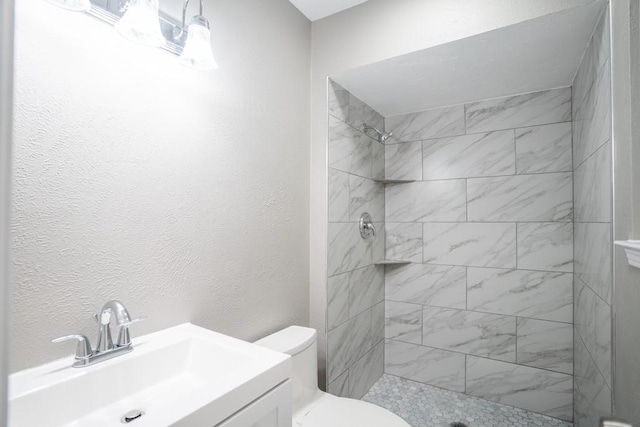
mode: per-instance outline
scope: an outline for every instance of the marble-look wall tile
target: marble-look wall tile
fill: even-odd
[[[328,329],[332,329],[349,319],[349,273],[344,273],[328,278],[327,299],[328,299],[327,314],[327,325]]]
[[[355,222],[359,221],[361,215],[365,212],[370,213],[374,221],[380,221],[384,220],[385,209],[384,192],[384,185],[369,179],[362,178],[354,175],[349,175],[350,199],[349,208],[350,216],[350,220]]]
[[[612,412],[612,393],[601,373],[584,346],[579,336],[576,333],[574,342],[575,354],[575,381],[576,387],[581,396],[579,398],[582,402],[579,409],[587,410],[578,414],[578,418],[586,418],[589,422],[591,426],[598,426],[601,417],[609,417]]]
[[[376,345],[353,365],[349,370],[349,397],[355,399],[360,399],[373,385],[382,375],[384,370],[384,342],[381,342]]]
[[[582,104],[587,95],[591,89],[598,73],[604,65],[606,61],[610,56],[610,35],[608,9],[607,7],[599,20],[591,40],[587,48],[573,83],[573,102],[574,108]]]
[[[349,104],[349,92],[333,81],[328,81],[328,108],[329,114],[344,122],[348,122]]]
[[[440,181],[417,182],[405,184],[387,185],[385,202],[386,216],[386,222],[415,222],[438,221],[466,221],[466,195],[465,180],[444,180]]]
[[[384,131],[385,120],[378,112],[352,94],[349,95],[349,114],[348,123],[355,128],[361,130],[365,123],[382,131]]]
[[[378,222],[374,221],[373,223],[376,231],[376,236],[370,239],[372,247],[372,260],[374,263],[385,259],[385,240],[383,237],[386,233],[386,228],[384,222]]]
[[[467,135],[423,141],[422,153],[423,157],[422,171],[424,180],[510,175],[515,173],[515,161],[514,130],[502,131]]]
[[[593,427],[590,422],[587,415],[589,409],[587,401],[576,385],[574,385],[574,410],[573,427]]]
[[[424,231],[423,242],[424,240],[423,256],[424,262],[434,264],[457,265],[488,267],[515,268],[516,264],[516,225],[507,223],[425,223],[423,227]]]
[[[604,300],[610,305],[611,301],[612,283],[611,224],[607,223],[584,223],[576,222],[574,225],[575,242],[574,267],[576,275],[587,284]]]
[[[373,140],[350,126],[332,116],[329,116],[329,139],[328,143],[329,159],[329,167],[364,177],[370,178],[372,170],[372,148]]]
[[[466,367],[467,371],[466,392],[471,395],[541,413],[564,420],[571,421],[573,414],[573,380],[571,375],[564,374],[498,361],[471,356],[467,356]]]
[[[571,87],[563,88],[512,96],[469,103],[465,105],[466,119],[466,129],[467,133],[483,132],[495,130],[508,129],[570,121],[571,117]]]
[[[367,310],[335,328],[328,333],[327,344],[327,381],[330,383],[336,379],[358,360],[368,352],[371,347],[371,310]]]
[[[608,387],[612,389],[612,317],[613,315],[611,306],[610,306],[600,298],[596,298],[595,311],[595,321],[596,327],[595,334],[595,352],[593,356],[596,365],[603,376]]]
[[[422,250],[423,244],[422,227],[422,223],[385,223],[386,236],[386,258],[391,259],[406,260],[419,263],[422,262]]]
[[[517,228],[517,242],[518,268],[530,270],[573,272],[573,223],[518,223]]]
[[[575,331],[581,338],[585,346],[591,355],[595,354],[596,322],[596,294],[577,277],[574,277],[574,319]]]
[[[374,306],[372,309],[372,344],[375,345],[384,339],[385,331],[385,302],[383,301]]]
[[[574,168],[579,166],[601,146],[611,138],[611,74],[609,61],[608,60],[599,72],[596,81],[583,102],[576,110],[573,121],[574,133]]]
[[[385,305],[385,337],[405,342],[421,344],[422,340],[422,305],[390,301],[387,301]]]
[[[574,292],[575,328],[591,358],[593,360],[608,386],[611,387],[612,346],[611,329],[612,310],[610,306],[598,296],[586,285],[577,277],[574,284]]]
[[[328,170],[328,193],[329,215],[329,221],[334,222],[349,221],[349,180],[350,174],[330,168]]]
[[[400,115],[386,118],[386,129],[394,134],[389,141],[392,142],[407,142],[440,137],[460,135],[465,134],[464,115],[464,105],[456,105],[458,106],[447,107]]]
[[[384,266],[370,265],[372,266],[354,270],[349,273],[349,317],[353,317],[365,310],[366,310],[383,301],[384,297]]]
[[[349,385],[348,381],[349,377],[349,371],[347,370],[341,375],[332,382],[328,384],[327,388],[327,392],[333,395],[340,397],[349,397]]]
[[[387,179],[408,180],[422,180],[422,143],[419,141],[402,143],[390,144],[385,145],[385,175]]]
[[[573,375],[573,325],[568,323],[562,323],[521,318],[517,319],[517,363],[530,366]]]
[[[331,276],[352,270],[372,264],[372,248],[371,239],[365,241],[361,238],[357,223],[329,223],[328,228],[328,275]]]
[[[459,308],[464,309],[466,305],[466,268],[462,267],[419,264],[413,264],[399,267],[388,266],[385,271],[385,300],[417,303],[443,307]]]
[[[412,380],[459,392],[465,392],[465,355],[403,342],[388,340],[385,343],[385,372],[393,375]]]
[[[612,213],[612,187],[611,183],[612,177],[611,147],[610,143],[605,143],[592,155],[575,170],[574,177],[574,201],[575,221],[580,222],[610,222]]]
[[[467,304],[469,310],[491,313],[528,317],[543,320],[548,320],[572,323],[573,289],[572,274],[568,273],[494,269],[484,268],[467,268]]]
[[[558,172],[572,172],[572,131],[571,122],[560,123],[516,129],[515,133],[516,147],[516,168],[518,174],[524,174]]]
[[[468,200],[467,208],[469,221],[572,221],[572,173],[553,173],[551,174],[523,175],[507,177],[487,178],[476,178],[467,180]]]
[[[372,144],[372,178],[376,180],[381,180],[385,179],[385,147],[383,144],[374,141]]]
[[[468,311],[426,306],[423,313],[423,345],[469,354],[488,357],[494,359],[515,362],[516,358],[516,318]]]

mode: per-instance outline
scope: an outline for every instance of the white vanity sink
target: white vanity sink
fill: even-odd
[[[72,368],[73,356],[9,376],[9,426],[125,426],[212,426],[217,425],[288,379],[290,374],[290,362],[288,356],[190,324],[182,325],[134,339],[134,351],[110,360],[84,368]],[[127,424],[120,422],[124,415],[133,410],[142,410],[145,415]]]

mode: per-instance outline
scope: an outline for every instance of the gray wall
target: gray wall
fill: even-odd
[[[572,420],[572,283],[573,259],[571,117],[571,87],[481,101],[386,118],[386,128],[395,134],[385,145],[385,169],[387,179],[416,180],[410,183],[386,185],[386,258],[413,261],[408,265],[386,267],[385,372],[402,377],[535,411],[566,420]]]
[[[361,130],[364,122],[381,130],[384,126],[384,118],[356,97],[333,82],[329,82],[329,107],[328,240],[327,324],[328,339],[326,380],[329,392],[341,396],[361,398],[382,374],[384,351],[384,266],[374,264],[384,257],[384,185],[378,181],[384,178],[384,146]],[[358,219],[363,212],[370,212],[377,230],[376,237],[365,240],[360,237]]]
[[[95,338],[92,316],[111,297],[122,300],[134,316],[149,315],[149,320],[133,328],[134,337],[187,321],[250,341],[290,324],[308,324],[309,100],[310,22],[286,0],[209,1],[204,8],[212,24],[214,50],[220,67],[216,72],[200,72],[182,67],[168,52],[133,45],[114,33],[113,28],[82,14],[71,13],[45,2],[22,1],[18,4],[16,38],[16,113],[12,240],[14,287],[12,299],[11,369],[22,369],[73,353],[73,344],[53,345],[48,340],[63,334],[82,333]]]
[[[608,7],[600,20],[574,80],[573,131],[573,150],[575,221],[574,255],[575,263],[574,286],[574,310],[575,412],[574,421],[576,426],[597,426],[601,416],[611,415],[612,364],[611,350],[612,294],[612,243],[611,92],[610,31]]]
[[[9,230],[10,182],[12,131],[13,56],[13,32],[14,4],[13,0],[8,0],[0,3],[0,425],[4,425],[6,419],[7,401],[6,376],[8,369],[9,295],[10,288],[9,273]]]
[[[638,239],[638,229],[639,223],[638,208],[640,201],[638,186],[640,182],[639,167],[634,167],[640,160],[640,150],[637,149],[640,136],[640,54],[640,6],[637,0],[611,2],[612,26],[612,69],[614,164],[614,201],[615,240]],[[615,364],[613,384],[614,402],[614,413],[619,418],[637,422],[640,418],[640,353],[640,315],[638,309],[640,298],[640,270],[629,266],[623,248],[616,248],[614,254],[614,318],[615,325],[614,348]]]

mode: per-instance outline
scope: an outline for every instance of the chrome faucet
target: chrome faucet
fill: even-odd
[[[51,340],[55,343],[74,339],[78,341],[73,367],[82,367],[89,366],[102,361],[110,359],[133,350],[133,348],[130,337],[129,328],[132,324],[146,319],[146,316],[136,318],[132,319],[124,305],[120,301],[112,300],[104,304],[99,314],[93,315],[98,325],[98,338],[96,347],[92,350],[89,339],[86,336],[77,334],[65,336]],[[119,328],[118,337],[116,344],[113,343],[111,331],[111,320],[115,316],[116,324]]]

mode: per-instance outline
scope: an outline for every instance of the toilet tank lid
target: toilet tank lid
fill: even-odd
[[[274,333],[259,340],[253,343],[266,348],[293,356],[304,350],[312,344],[316,338],[316,330],[312,328],[297,326],[291,326]]]

